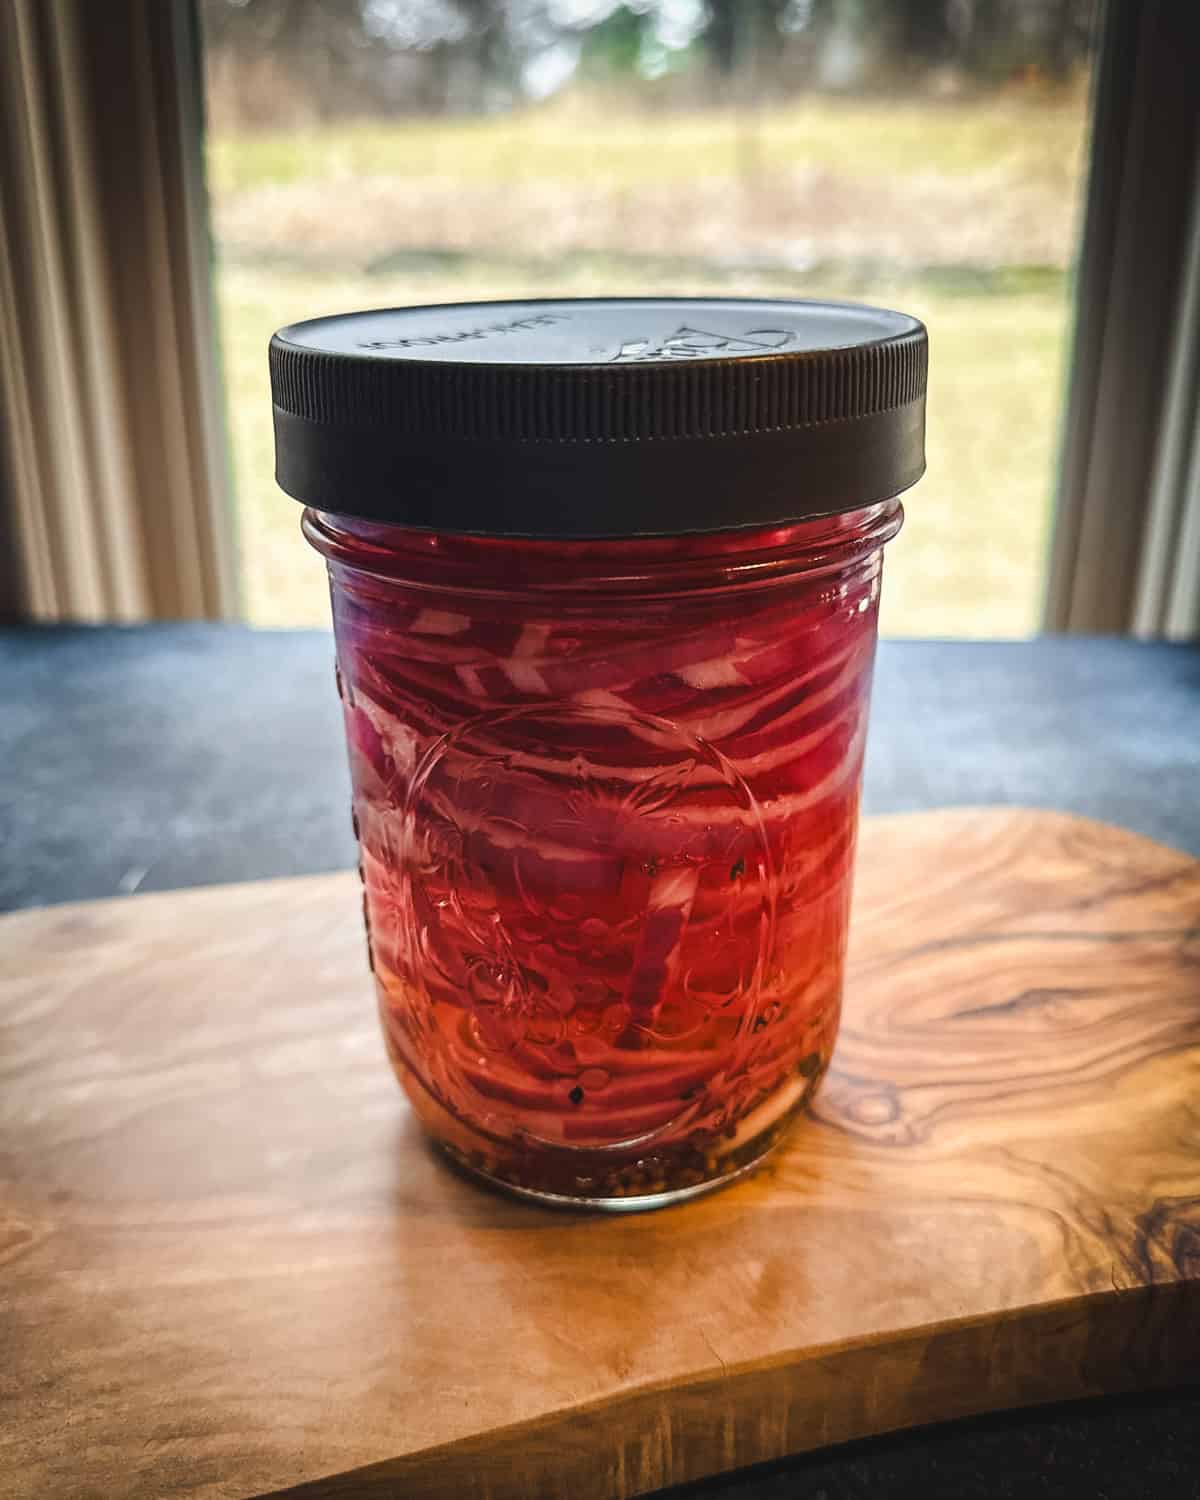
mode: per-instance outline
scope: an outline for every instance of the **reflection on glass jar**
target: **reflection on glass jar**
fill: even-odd
[[[828,1065],[837,1029],[883,547],[902,523],[898,499],[855,506],[801,496],[784,524],[608,538],[475,535],[414,527],[351,515],[346,508],[306,510],[305,534],[328,560],[371,956],[388,1052],[400,1081],[429,1132],[462,1166],[527,1194],[615,1207],[660,1204],[724,1181],[761,1157],[805,1103]]]

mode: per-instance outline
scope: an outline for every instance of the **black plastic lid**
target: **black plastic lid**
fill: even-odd
[[[923,473],[927,335],[920,321],[899,313],[840,303],[728,299],[600,299],[462,304],[354,313],[294,324],[275,334],[270,347],[278,483],[290,495],[321,510],[444,532],[579,538],[672,534],[771,524],[841,511],[892,497],[913,484]]]

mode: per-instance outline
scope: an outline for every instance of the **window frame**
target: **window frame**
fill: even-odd
[[[28,351],[26,365],[47,374],[46,391],[27,393],[11,367],[0,363],[0,459],[9,492],[0,525],[15,540],[1,584],[0,610],[41,618],[237,618],[239,610],[229,456],[215,312],[204,161],[200,18],[197,0],[64,0],[52,7],[11,0],[24,29],[25,102],[36,106],[30,159],[52,160],[58,192],[29,195],[27,242],[0,258],[0,306]],[[1200,112],[1200,8],[1170,0],[1108,0],[1103,5],[1093,90],[1091,150],[1042,620],[1046,631],[1200,635],[1200,540],[1200,336],[1187,312],[1200,298]],[[40,296],[30,317],[28,282]]]

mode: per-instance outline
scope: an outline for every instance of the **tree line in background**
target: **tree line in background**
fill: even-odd
[[[200,0],[212,110],[217,128],[266,127],[357,116],[490,113],[555,94],[572,80],[629,93],[644,105],[763,103],[808,92],[920,91],[944,95],[1011,85],[1063,86],[1088,62],[1096,26],[1096,0],[597,0]]]

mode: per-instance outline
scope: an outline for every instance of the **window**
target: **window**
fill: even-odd
[[[1089,0],[653,0],[621,4],[605,0],[203,0],[208,104],[208,159],[246,608],[252,622],[277,625],[325,621],[319,566],[296,541],[296,514],[274,487],[264,349],[271,330],[285,322],[351,307],[508,296],[636,292],[843,296],[901,306],[928,321],[932,343],[928,476],[910,498],[907,527],[892,553],[883,627],[895,634],[1021,636],[1039,623],[1070,319],[1070,284],[1086,155],[1087,92],[1096,21]]]

